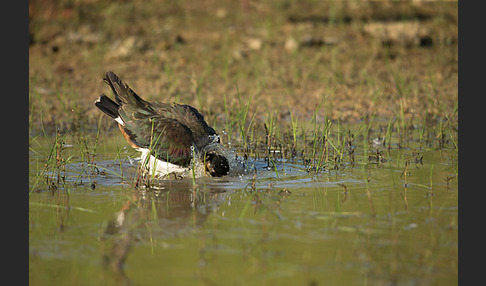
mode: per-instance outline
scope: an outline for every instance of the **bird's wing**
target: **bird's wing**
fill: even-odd
[[[144,100],[139,96],[124,82],[113,72],[109,71],[103,79],[105,83],[109,85],[115,95],[115,99],[118,105],[129,105],[135,107],[133,108],[152,110],[150,103]]]
[[[129,142],[137,147],[142,148],[149,149],[151,154],[157,158],[168,162],[186,167],[189,166],[192,156],[191,145],[192,147],[194,142],[191,130],[186,126],[174,119],[158,115],[137,119],[133,119],[126,121],[124,126],[119,126]]]

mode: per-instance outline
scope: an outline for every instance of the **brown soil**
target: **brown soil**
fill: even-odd
[[[140,95],[149,100],[175,101],[196,106],[211,122],[224,122],[224,97],[230,107],[239,106],[238,96],[245,101],[251,97],[248,119],[256,112],[256,120],[262,120],[275,110],[280,121],[290,120],[290,113],[302,119],[310,118],[319,105],[318,117],[354,121],[371,117],[384,118],[399,117],[401,108],[406,118],[442,118],[452,113],[458,102],[458,2],[430,2],[414,1],[405,3],[337,1],[310,2],[302,1],[109,1],[102,0],[62,1],[29,1],[30,33],[29,53],[30,121],[32,131],[51,126],[81,127],[95,126],[100,114],[93,104],[100,94],[111,92],[101,79],[107,70],[114,71]]]

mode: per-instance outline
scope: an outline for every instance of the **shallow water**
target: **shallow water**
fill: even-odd
[[[363,144],[356,144],[354,163],[348,162],[337,170],[307,171],[301,160],[276,160],[270,165],[263,159],[248,159],[249,174],[233,177],[186,179],[159,182],[156,188],[133,188],[138,169],[133,154],[115,135],[114,139],[100,140],[94,161],[96,168],[88,164],[74,140],[63,152],[67,160],[65,182],[52,189],[44,182],[47,174],[56,175],[50,170],[43,172],[43,165],[52,144],[53,138],[39,139],[31,145],[30,160],[29,235],[29,280],[32,285],[327,285],[456,285],[458,275],[458,211],[457,150],[447,145],[440,148],[427,148],[411,143],[406,147],[380,150],[384,160],[367,159],[374,151],[362,149]]]

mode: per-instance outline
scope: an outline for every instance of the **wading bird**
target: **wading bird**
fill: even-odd
[[[204,167],[204,171],[211,176],[217,177],[227,175],[231,169],[227,156],[227,151],[224,146],[220,144],[220,139],[213,128],[206,123],[203,116],[194,107],[173,103],[149,102],[144,100],[139,96],[113,72],[109,71],[103,81],[111,87],[115,97],[115,102],[103,93],[95,102],[96,107],[116,121],[123,136],[131,146],[142,153],[140,161],[145,172],[151,172],[155,171],[155,175],[159,177],[173,173],[178,174],[188,173],[187,171],[197,164]]]

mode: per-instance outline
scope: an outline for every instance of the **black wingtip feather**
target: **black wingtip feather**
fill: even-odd
[[[97,107],[103,112],[109,116],[115,119],[120,116],[119,115],[119,111],[118,113],[119,106],[118,104],[105,95],[101,95],[95,102],[96,107]]]
[[[118,104],[127,103],[122,101],[122,98],[120,98],[120,88],[124,87],[121,81],[116,74],[111,71],[108,71],[103,79],[104,82],[109,85],[113,92],[115,96],[115,99]],[[114,86],[116,82],[117,86]]]
[[[103,79],[105,83],[109,85],[113,92],[115,96],[115,101],[120,105],[128,104],[132,106],[144,109],[150,109],[149,103],[144,100],[139,96],[124,82],[112,71],[108,71]]]

